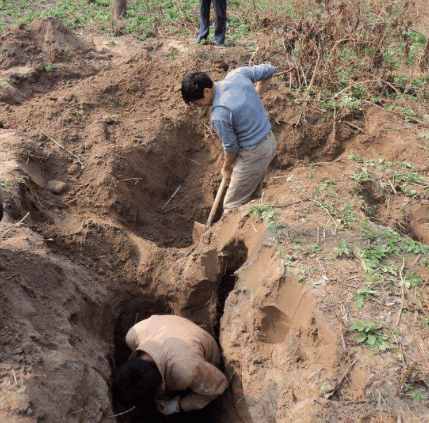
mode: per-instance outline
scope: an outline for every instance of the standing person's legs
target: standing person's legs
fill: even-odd
[[[227,15],[227,0],[214,0],[214,5],[216,16],[216,24],[215,35],[214,39],[216,44],[220,45],[224,44],[225,38],[226,27]]]
[[[199,31],[197,37],[197,42],[199,42],[204,39],[206,39],[209,33],[210,19],[210,10],[211,0],[200,0],[200,26]]]
[[[269,165],[276,154],[276,141],[274,136],[271,132],[255,149],[249,150],[241,150],[234,166],[227,192],[224,201],[224,210],[226,211],[241,206],[250,200],[252,195],[263,180]]]

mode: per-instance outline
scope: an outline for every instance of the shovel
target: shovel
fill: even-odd
[[[223,177],[210,212],[207,222],[205,225],[198,222],[194,222],[193,233],[193,238],[194,242],[200,240],[205,231],[212,225],[214,218],[219,207],[219,205],[228,185],[228,180]]]

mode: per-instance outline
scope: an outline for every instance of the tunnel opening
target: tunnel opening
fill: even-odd
[[[221,256],[221,265],[222,271],[220,275],[218,288],[217,309],[216,323],[214,329],[216,340],[220,338],[221,320],[224,312],[225,304],[230,294],[235,287],[237,280],[237,272],[243,265],[246,262],[248,254],[248,250],[245,244],[242,240],[235,240],[228,244],[223,250]]]

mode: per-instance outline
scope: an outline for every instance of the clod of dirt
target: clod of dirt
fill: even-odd
[[[410,212],[408,217],[409,223],[409,227],[412,234],[416,239],[422,242],[429,244],[429,205],[418,205],[413,208]]]
[[[20,136],[14,131],[4,129],[0,129],[0,178],[3,188],[4,213],[12,220],[16,220],[22,217],[28,212],[33,211],[37,212],[40,208],[38,204],[38,200],[32,189],[40,183],[40,176],[35,168],[32,168],[29,162],[29,152],[31,149],[26,139]]]
[[[12,105],[20,104],[25,100],[25,95],[16,87],[8,80],[4,79],[0,79],[0,102],[4,102],[4,103]]]
[[[48,190],[54,194],[58,195],[62,194],[66,192],[68,188],[68,186],[65,182],[57,180],[50,180],[47,185]]]

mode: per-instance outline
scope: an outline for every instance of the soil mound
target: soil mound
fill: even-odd
[[[36,21],[28,25],[22,25],[14,29],[8,31],[0,36],[0,43],[2,46],[0,57],[0,69],[8,69],[14,66],[25,65],[27,64],[32,65],[46,63],[55,63],[65,61],[69,61],[76,57],[81,56],[90,51],[91,47],[88,43],[80,39],[55,18],[47,18],[49,19]]]

